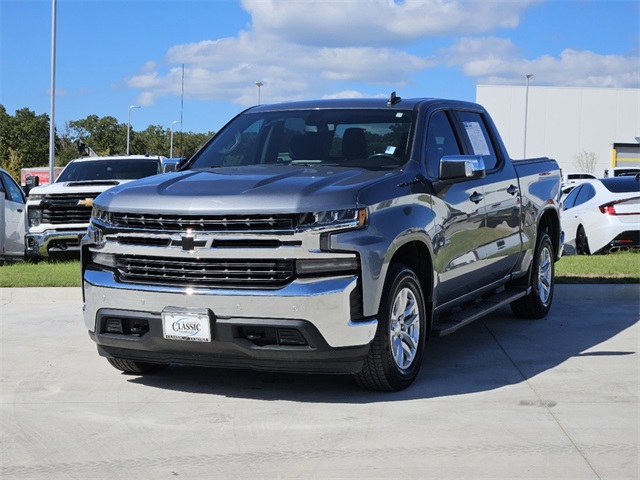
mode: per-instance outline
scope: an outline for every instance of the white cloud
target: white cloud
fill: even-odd
[[[632,87],[637,88],[640,82],[639,58],[620,55],[604,55],[585,50],[564,49],[558,57],[547,54],[531,60],[523,58],[521,52],[511,40],[491,37],[486,38],[467,38],[459,40],[454,46],[442,52],[448,66],[460,66],[465,75],[476,78],[480,84],[522,84],[523,75],[533,73],[537,85],[571,86],[576,87]]]
[[[268,103],[322,96],[356,95],[375,86],[376,92],[416,88],[433,67],[458,69],[480,83],[520,84],[525,73],[535,73],[535,84],[581,86],[638,86],[638,59],[619,55],[601,55],[592,51],[564,50],[557,56],[545,55],[529,60],[512,40],[493,36],[475,37],[471,36],[518,27],[523,12],[540,1],[378,0],[242,0],[242,6],[252,17],[251,24],[236,36],[177,45],[168,50],[162,62],[149,61],[140,68],[139,72],[126,80],[126,84],[141,91],[141,98],[150,105],[157,97],[181,94],[183,82],[181,65],[184,64],[184,94],[187,99],[226,101],[245,106],[255,104],[257,99],[256,80],[264,83],[261,92],[262,101]],[[435,51],[433,44],[443,45],[446,36],[465,34],[448,48]]]
[[[317,0],[295,1],[269,0],[242,0],[242,7],[252,15],[253,30],[261,36],[277,38],[283,41],[319,46],[352,46],[397,44],[437,35],[468,34],[486,33],[499,28],[514,28],[519,25],[521,13],[540,0],[501,1],[407,0],[397,2],[390,0]]]
[[[313,92],[330,90],[333,82],[357,82],[397,87],[405,84],[413,73],[423,71],[433,65],[433,61],[395,49],[366,47],[318,48],[273,40],[267,42],[258,38],[253,33],[243,32],[237,37],[174,46],[166,54],[166,64],[185,64],[184,88],[186,97],[207,100],[225,99],[241,105],[251,105],[256,101],[255,82],[262,81],[265,85],[265,97],[270,102],[306,98]],[[144,69],[126,81],[128,85],[135,88],[153,90],[157,95],[180,94],[182,82],[182,67],[173,67],[166,75],[160,75],[159,70],[151,71]]]
[[[147,107],[153,105],[155,101],[155,94],[154,94],[150,92],[142,92],[142,93],[138,95],[136,102],[139,105],[143,107]]]

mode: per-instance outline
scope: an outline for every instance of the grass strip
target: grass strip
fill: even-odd
[[[80,270],[80,261],[51,261],[35,263],[22,262],[6,265],[0,267],[0,287],[78,287],[81,285]]]

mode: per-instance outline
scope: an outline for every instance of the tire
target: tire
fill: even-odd
[[[511,308],[514,314],[520,318],[535,319],[539,319],[545,317],[550,309],[553,297],[554,289],[555,258],[553,246],[550,238],[547,232],[543,230],[537,240],[534,258],[532,263],[529,284],[531,290],[529,294],[511,303]]]
[[[588,243],[588,239],[586,235],[585,230],[581,224],[578,228],[576,235],[576,253],[579,255],[590,255],[590,249]]]
[[[107,360],[113,367],[127,374],[135,374],[139,375],[144,374],[150,374],[159,372],[167,368],[170,365],[142,362],[108,357]]]
[[[356,382],[363,388],[381,391],[400,391],[411,385],[417,376],[421,366],[425,345],[428,319],[426,315],[424,296],[418,278],[412,270],[401,264],[391,264],[383,290],[378,327],[362,370],[354,375]]]

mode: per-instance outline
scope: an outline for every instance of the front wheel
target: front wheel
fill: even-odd
[[[355,380],[362,387],[373,390],[386,391],[397,391],[407,388],[416,378],[421,366],[426,338],[427,319],[423,293],[418,278],[412,270],[402,264],[391,264],[385,283],[379,316],[379,324],[367,357],[361,371],[355,374]]]
[[[534,258],[532,264],[529,285],[531,289],[530,293],[523,297],[511,303],[511,308],[514,314],[520,318],[537,319],[543,318],[549,312],[552,301],[554,289],[554,251],[549,234],[542,231],[537,240]]]
[[[108,357],[107,360],[113,367],[127,374],[150,374],[159,372],[167,368],[170,365],[135,361]]]

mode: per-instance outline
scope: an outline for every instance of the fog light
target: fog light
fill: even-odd
[[[106,321],[105,328],[105,332],[108,333],[123,334],[123,330],[122,323],[120,319],[111,319],[111,318]]]

